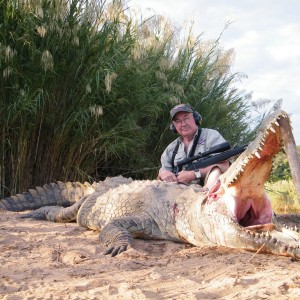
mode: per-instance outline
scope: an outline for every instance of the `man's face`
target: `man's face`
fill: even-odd
[[[187,136],[194,136],[198,128],[198,127],[195,122],[193,115],[193,113],[183,112],[178,112],[174,117],[172,122],[176,129],[179,134],[184,137]]]

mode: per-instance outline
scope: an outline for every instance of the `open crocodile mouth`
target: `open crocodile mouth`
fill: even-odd
[[[289,122],[288,117],[282,110],[276,114],[270,115],[269,119],[267,118],[260,128],[256,138],[220,178],[220,182],[224,189],[225,193],[226,204],[228,208],[235,217],[237,222],[243,227],[265,231],[269,230],[273,225],[271,224],[273,212],[271,203],[265,191],[264,185],[270,175],[273,157],[281,150],[282,144],[282,135],[280,127],[280,120],[285,118]]]
[[[272,205],[265,190],[264,186],[270,175],[273,157],[278,153],[283,145],[289,162],[294,183],[299,199],[300,191],[300,163],[296,145],[293,137],[289,119],[285,112],[277,111],[265,118],[260,128],[256,138],[236,160],[225,173],[221,175],[217,184],[209,190],[205,209],[209,217],[208,222],[212,220],[213,226],[206,227],[202,226],[208,240],[214,243],[234,248],[239,248],[259,252],[290,256],[300,259],[300,229],[295,225],[288,227],[277,218],[273,217]]]

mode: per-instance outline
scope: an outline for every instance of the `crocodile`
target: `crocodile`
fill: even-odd
[[[299,197],[299,178],[300,162],[288,115],[281,109],[267,116],[261,124],[256,137],[242,154],[237,157],[226,172],[220,176],[218,182],[209,190],[195,184],[189,185],[152,180],[134,180],[120,176],[109,178],[94,184],[74,182],[47,184],[17,195],[5,198],[0,201],[0,209],[16,211],[31,210],[20,214],[20,218],[31,218],[56,222],[67,222],[76,221],[80,226],[99,231],[99,240],[106,247],[104,254],[115,256],[132,247],[134,238],[153,239],[162,239],[191,244],[195,246],[218,245],[264,253],[287,256],[300,260],[300,233],[297,227],[289,228],[279,221],[273,212],[271,203],[263,185],[270,176],[273,157],[281,150],[283,145],[289,161],[295,186]]]

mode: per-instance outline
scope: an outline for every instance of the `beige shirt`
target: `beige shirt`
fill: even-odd
[[[168,170],[173,172],[172,167],[172,160],[173,152],[179,140],[179,148],[174,160],[174,166],[176,167],[178,161],[182,160],[186,158],[190,152],[193,145],[193,142],[196,136],[195,134],[193,141],[189,145],[186,153],[185,150],[184,144],[182,141],[182,137],[179,137],[167,146],[161,157],[161,170]],[[201,153],[208,151],[213,147],[225,142],[227,142],[218,131],[212,129],[202,128],[200,137],[197,144],[194,155],[195,156]]]

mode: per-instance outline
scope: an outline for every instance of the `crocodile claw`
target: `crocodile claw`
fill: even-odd
[[[125,244],[127,245],[113,246],[112,246],[106,250],[106,251],[102,254],[107,255],[111,254],[112,257],[114,257],[119,254],[126,251],[129,245]]]

